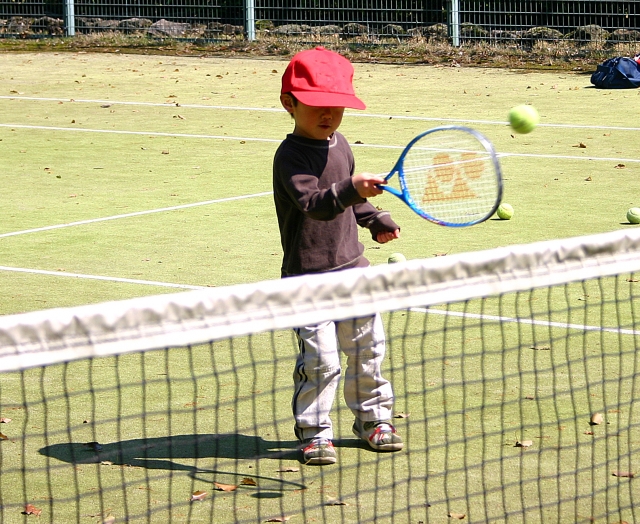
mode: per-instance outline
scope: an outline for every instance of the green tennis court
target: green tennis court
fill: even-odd
[[[405,435],[410,453],[378,457],[352,442],[350,414],[341,398],[336,415],[340,469],[305,468],[298,463],[289,411],[295,345],[289,331],[278,331],[187,349],[110,357],[2,375],[3,416],[13,420],[3,428],[2,461],[13,473],[2,477],[2,495],[5,505],[22,500],[21,474],[29,477],[29,500],[56,521],[100,522],[135,514],[134,522],[209,522],[212,512],[243,523],[259,516],[285,515],[296,521],[394,522],[394,511],[413,522],[446,522],[462,513],[471,521],[550,522],[571,515],[575,522],[602,515],[615,495],[621,508],[632,507],[634,497],[614,491],[622,479],[610,476],[611,448],[605,445],[617,435],[617,454],[631,460],[616,469],[631,471],[635,466],[637,414],[631,403],[637,392],[636,330],[621,334],[616,326],[634,326],[634,280],[608,278],[551,291],[509,295],[385,315],[389,340],[388,370],[397,391],[398,429]],[[282,255],[271,193],[271,162],[276,148],[293,125],[277,100],[286,61],[77,53],[3,54],[0,129],[0,168],[5,179],[0,228],[1,315],[278,279]],[[473,228],[441,228],[420,219],[392,195],[377,196],[373,203],[390,211],[403,230],[399,240],[379,246],[364,231],[361,237],[372,265],[384,267],[391,252],[401,252],[409,259],[431,259],[501,247],[634,228],[626,219],[627,208],[639,206],[640,130],[634,112],[619,109],[638,106],[638,91],[602,91],[591,88],[587,74],[356,63],[355,92],[369,105],[364,112],[348,111],[340,128],[355,150],[357,171],[387,172],[410,138],[431,127],[455,122],[478,129],[496,145],[505,177],[504,199],[516,210],[512,220],[491,219]],[[515,135],[506,124],[508,109],[523,102],[536,106],[542,122],[530,135]],[[46,437],[31,439],[15,454],[20,434],[47,428]],[[556,498],[559,503],[519,515],[520,508]],[[605,411],[609,426],[590,426],[593,411]],[[198,489],[210,492],[203,503],[187,503]],[[335,499],[355,486],[361,498]],[[214,483],[238,487],[233,493],[213,489]],[[631,510],[615,513],[616,521],[631,518]],[[22,514],[6,514],[7,522],[21,522]],[[57,468],[55,476],[38,476],[47,467]],[[245,477],[257,481],[259,488],[241,482]],[[97,494],[75,500],[78,491]],[[165,445],[170,434],[177,446]]]
[[[218,286],[279,277],[280,249],[270,191],[272,156],[280,140],[293,128],[290,119],[278,104],[279,83],[286,61],[164,57],[72,53],[66,54],[4,54],[0,164],[6,180],[0,236],[2,246],[3,314],[170,291],[161,285],[143,285],[134,281],[200,286]],[[492,140],[501,155],[505,179],[504,200],[516,208],[512,221],[491,220],[480,226],[461,230],[441,229],[419,219],[388,195],[378,197],[374,204],[390,209],[402,227],[402,239],[380,247],[362,235],[372,264],[384,263],[391,252],[400,251],[411,259],[626,228],[626,209],[638,204],[633,192],[640,167],[638,128],[633,112],[617,110],[637,103],[637,91],[600,91],[590,87],[587,74],[543,73],[486,69],[356,64],[355,85],[368,110],[348,112],[341,129],[353,145],[358,170],[377,172],[389,171],[405,143],[424,129],[454,122],[477,128]],[[520,103],[532,103],[542,115],[541,125],[531,135],[514,135],[506,124],[508,108]],[[104,278],[92,281],[72,274]]]

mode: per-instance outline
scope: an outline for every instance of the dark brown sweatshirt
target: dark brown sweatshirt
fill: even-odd
[[[279,147],[274,157],[273,176],[274,199],[284,254],[282,268],[282,277],[311,273],[315,273],[370,265],[363,255],[364,247],[359,241],[357,226],[368,228],[374,240],[379,232],[399,229],[388,212],[378,210],[358,194],[351,180],[355,166],[352,151],[344,136],[337,132],[328,140],[315,140],[289,134]]]

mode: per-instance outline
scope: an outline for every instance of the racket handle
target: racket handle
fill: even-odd
[[[377,185],[378,188],[389,192],[398,197],[403,198],[403,195],[401,191],[393,187],[382,185]]]

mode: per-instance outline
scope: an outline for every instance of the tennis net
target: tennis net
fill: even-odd
[[[443,522],[450,518],[474,522],[640,522],[640,494],[634,477],[640,473],[639,357],[640,229],[609,233],[304,277],[0,317],[0,521],[21,522],[25,515],[39,515],[42,522]],[[381,311],[387,336],[386,375],[393,384],[396,398],[394,423],[405,442],[405,449],[395,453],[374,453],[350,433],[354,417],[339,394],[332,412],[338,461],[336,465],[316,467],[301,463],[291,415],[292,375],[298,346],[291,328],[329,320],[347,320]]]

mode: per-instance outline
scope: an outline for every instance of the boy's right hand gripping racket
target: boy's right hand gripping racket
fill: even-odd
[[[475,130],[460,126],[445,126],[431,129],[415,137],[406,147],[391,171],[384,179],[389,180],[394,174],[398,175],[401,190],[385,185],[377,186],[401,198],[410,208],[423,218],[440,225],[454,227],[470,226],[485,221],[494,214],[502,199],[502,179],[500,166],[493,146],[487,138]]]

